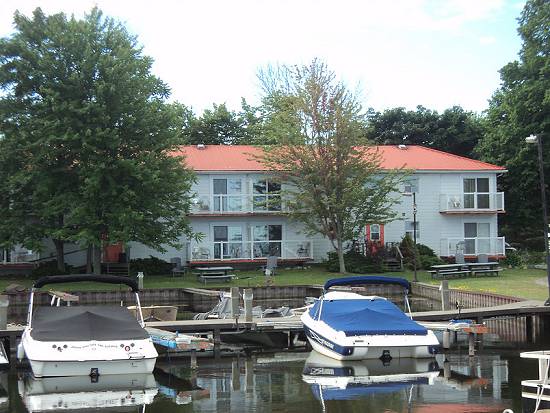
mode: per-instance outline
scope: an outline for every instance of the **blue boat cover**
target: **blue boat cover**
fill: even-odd
[[[411,319],[390,301],[382,298],[372,299],[352,299],[322,300],[322,309],[321,300],[317,300],[309,311],[311,317],[317,321],[319,310],[321,308],[321,320],[337,331],[343,331],[346,336],[367,335],[426,335],[428,330]]]
[[[329,289],[330,287],[338,285],[350,285],[373,284],[389,284],[400,285],[408,291],[410,291],[410,282],[405,279],[396,277],[374,276],[354,276],[350,277],[336,278],[326,281],[324,287],[325,291]]]

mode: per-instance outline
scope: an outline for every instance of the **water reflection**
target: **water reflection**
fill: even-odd
[[[300,413],[323,412],[410,412],[419,413],[442,412],[501,412],[508,407],[516,413],[522,412],[520,380],[537,377],[537,363],[527,364],[518,357],[518,351],[498,351],[491,353],[487,352],[472,358],[458,352],[433,360],[395,359],[385,365],[379,360],[340,362],[315,353],[289,352],[218,358],[199,358],[199,369],[189,370],[189,359],[159,360],[154,376],[101,376],[95,384],[88,378],[52,378],[37,380],[28,374],[10,373],[9,390],[5,374],[2,384],[9,394],[9,406],[6,399],[0,399],[0,412],[87,411],[142,411],[145,405],[147,413],[230,412],[293,412]]]

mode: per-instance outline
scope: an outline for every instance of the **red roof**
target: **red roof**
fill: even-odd
[[[382,160],[381,165],[382,169],[393,169],[402,167],[415,170],[438,171],[505,171],[506,168],[433,149],[419,146],[410,146],[400,147],[393,145],[377,146],[380,151]],[[184,146],[174,155],[182,155],[186,157],[186,165],[197,171],[263,171],[267,170],[262,164],[254,159],[254,155],[261,154],[261,147],[243,145],[205,145],[202,149],[197,146]]]

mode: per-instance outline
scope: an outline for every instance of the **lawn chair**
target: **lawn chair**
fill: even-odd
[[[181,262],[181,258],[177,257],[175,257],[170,259],[170,261],[173,265],[172,271],[172,275],[173,277],[178,274],[185,275],[186,269],[186,268],[182,266]]]
[[[455,256],[455,263],[458,264],[464,264],[465,262],[464,254],[460,253],[456,253]]]
[[[278,257],[276,256],[268,256],[267,258],[266,265],[261,267],[263,271],[266,276],[270,276],[275,275],[275,272],[278,266],[277,265]]]

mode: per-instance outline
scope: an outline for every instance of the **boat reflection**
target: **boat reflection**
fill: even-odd
[[[439,374],[439,365],[434,359],[422,359],[404,358],[394,359],[388,362],[383,362],[377,359],[350,361],[341,361],[333,359],[312,351],[306,360],[302,375],[302,379],[311,386],[311,390],[316,398],[322,401],[333,400],[344,400],[360,398],[372,394],[397,392],[404,389],[409,390],[412,385],[419,384],[431,385]]]
[[[30,374],[26,374],[19,378],[18,385],[19,394],[28,412],[73,411],[78,411],[90,409],[101,409],[101,411],[121,411],[139,406],[151,404],[158,391],[156,382],[153,374],[113,375],[98,376],[96,380],[86,376],[68,377],[35,378]]]

